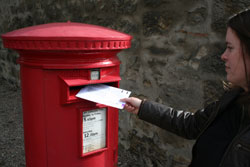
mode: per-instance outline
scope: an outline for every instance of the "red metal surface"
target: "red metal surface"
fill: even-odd
[[[20,67],[23,107],[24,130],[26,162],[26,167],[107,167],[116,166],[117,162],[118,144],[118,110],[114,108],[98,104],[88,101],[76,98],[75,95],[81,88],[89,84],[93,84],[102,83],[118,87],[120,79],[119,70],[120,62],[116,55],[120,50],[130,47],[131,36],[112,30],[96,26],[77,23],[54,23],[30,27],[7,33],[2,36],[5,47],[17,50],[20,56],[18,60]],[[107,120],[106,125],[106,148],[93,151],[86,154],[82,154],[82,112],[98,108],[107,108],[106,115]],[[100,72],[100,80],[90,80],[90,71],[97,68]]]
[[[109,50],[124,49],[129,48],[131,44],[130,42],[132,37],[126,34],[113,30],[99,26],[79,23],[73,23],[70,22],[66,23],[53,23],[34,26],[21,29],[10,32],[2,35],[4,46],[7,48],[26,50]]]

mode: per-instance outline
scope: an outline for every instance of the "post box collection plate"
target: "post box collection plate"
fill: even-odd
[[[96,109],[82,112],[82,154],[89,153],[89,152],[104,148],[106,147],[106,108],[99,108],[101,109]]]

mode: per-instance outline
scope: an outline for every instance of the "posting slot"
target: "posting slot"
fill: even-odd
[[[84,100],[77,97],[76,98],[76,94],[83,88],[88,85],[99,84],[104,84],[115,87],[118,87],[119,85],[118,81],[116,82],[108,82],[104,83],[98,82],[79,82],[82,80],[65,80],[64,78],[63,82],[62,87],[61,93],[62,92],[61,96],[61,100],[62,104],[68,104],[83,101],[81,100]]]

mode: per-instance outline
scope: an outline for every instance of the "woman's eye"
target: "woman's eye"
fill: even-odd
[[[227,46],[227,49],[230,51],[234,48],[230,46]]]

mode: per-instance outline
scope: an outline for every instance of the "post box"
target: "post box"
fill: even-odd
[[[117,166],[118,148],[118,109],[77,98],[75,95],[80,89],[87,85],[101,83],[116,87],[119,87],[120,76],[119,71],[120,62],[117,57],[117,53],[124,49],[129,48],[131,44],[131,36],[111,29],[93,25],[67,22],[68,23],[52,23],[28,27],[10,32],[2,35],[3,43],[4,47],[16,50],[19,54],[18,62],[20,66],[21,87],[22,91],[23,117],[25,146],[26,164],[27,167],[110,167]]]

